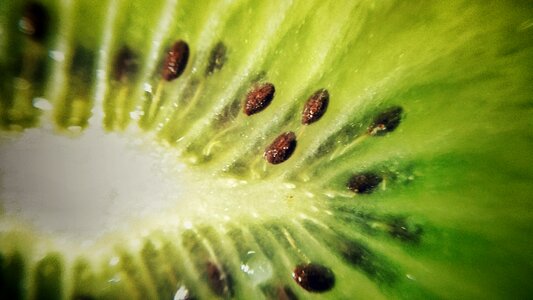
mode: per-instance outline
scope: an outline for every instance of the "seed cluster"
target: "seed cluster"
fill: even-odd
[[[328,267],[315,263],[298,264],[293,270],[292,277],[299,286],[310,292],[319,293],[331,290],[335,284],[335,275]],[[344,241],[340,244],[336,244],[337,249],[344,260],[351,264],[355,265],[368,274],[376,277],[388,275],[386,271],[377,264],[373,263],[374,258],[369,250],[357,243],[349,241]],[[251,116],[263,111],[270,105],[274,98],[276,90],[274,84],[267,82],[255,83],[247,93],[242,107],[243,113],[247,116]],[[294,154],[297,144],[297,136],[292,130],[279,134],[265,149],[263,156],[268,163],[275,165],[280,164],[288,160]],[[186,67],[189,54],[188,44],[183,41],[177,41],[171,48],[166,57],[162,72],[163,79],[167,81],[174,80],[182,74]],[[305,103],[301,112],[301,125],[310,125],[320,120],[326,112],[329,104],[330,95],[327,89],[321,88],[312,93]],[[375,116],[366,130],[369,136],[380,136],[393,131],[399,126],[403,109],[397,105],[388,108]],[[207,262],[205,272],[210,289],[217,295],[223,297],[231,296],[232,292],[231,277],[218,265],[212,262]],[[348,189],[357,194],[371,194],[383,180],[382,176],[373,172],[363,172],[351,176],[346,185]],[[119,52],[116,59],[114,76],[116,80],[122,81],[136,71],[136,57],[130,49],[126,47]],[[205,72],[205,77],[210,76],[222,68],[227,60],[227,47],[220,41],[212,49]],[[417,241],[420,232],[418,228],[413,230],[403,222],[397,221],[389,224],[388,232],[392,237],[406,241]],[[279,286],[275,292],[278,299],[298,299],[288,286]],[[241,102],[237,100],[234,109],[238,110]]]
[[[331,290],[335,284],[335,275],[331,269],[318,263],[306,263],[295,266],[291,276],[299,286],[310,292],[319,293]],[[38,3],[30,3],[25,8],[19,24],[20,31],[36,41],[42,41],[46,36],[49,25],[49,16],[44,6]],[[189,44],[182,40],[178,40],[172,44],[165,57],[160,75],[164,81],[173,81],[183,74],[187,66],[190,54]],[[367,273],[384,274],[385,272],[372,263],[371,251],[362,245],[343,240],[342,244],[335,245],[344,260],[358,266]],[[264,151],[264,157],[268,163],[275,165],[285,162],[294,154],[297,144],[297,136],[292,130],[279,134]],[[276,90],[274,84],[268,82],[256,84],[247,94],[243,107],[244,115],[251,116],[263,111],[270,105],[274,98]],[[219,265],[210,261],[205,264],[204,274],[209,287],[215,295],[229,299],[233,293],[232,277]],[[330,95],[327,89],[323,88],[315,91],[306,101],[301,112],[301,124],[310,125],[320,120],[325,114],[329,106]],[[127,82],[138,70],[138,56],[129,46],[124,46],[116,53],[111,77],[118,82]],[[403,111],[402,107],[392,106],[376,115],[366,129],[369,136],[381,136],[393,131],[399,126]],[[382,176],[371,171],[352,175],[346,185],[348,189],[357,194],[371,194],[384,181]],[[420,228],[411,226],[400,218],[387,223],[388,234],[397,239],[410,242],[418,242],[421,232]],[[222,69],[227,60],[227,46],[219,41],[211,51],[204,76],[209,76]],[[80,48],[74,52],[72,68],[87,65],[94,55]],[[288,285],[276,289],[278,299],[298,299]],[[235,106],[229,106],[226,118],[233,115],[234,110],[239,111],[242,100],[238,98]],[[42,273],[57,273],[57,269],[50,262],[50,266],[45,266],[47,271]],[[85,73],[85,67],[80,72]]]

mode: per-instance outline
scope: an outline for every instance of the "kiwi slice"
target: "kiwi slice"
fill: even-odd
[[[529,1],[299,1],[125,1],[3,0],[0,9],[0,299],[502,299],[531,297],[533,196],[533,116],[533,8]]]

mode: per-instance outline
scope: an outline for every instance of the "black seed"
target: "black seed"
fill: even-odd
[[[116,55],[114,64],[113,75],[113,79],[117,81],[125,82],[129,79],[135,74],[138,69],[137,57],[133,51],[127,46],[123,46]]]
[[[232,294],[231,285],[231,278],[216,264],[212,262],[207,262],[206,269],[209,286],[214,293],[219,296],[227,296]]]
[[[348,183],[348,188],[355,193],[362,194],[362,193],[367,194],[371,193],[382,181],[382,177],[376,174],[372,173],[363,173],[352,176]]]
[[[375,136],[383,135],[396,129],[400,123],[403,110],[400,106],[393,106],[384,111],[376,116],[371,124],[368,128],[368,134]]]
[[[221,69],[226,61],[227,57],[226,56],[227,49],[223,42],[218,42],[212,50],[210,56],[207,68],[206,67],[205,75],[208,76]]]
[[[306,264],[297,265],[292,274],[293,279],[303,288],[311,292],[324,292],[332,289],[335,283],[335,277],[331,269],[328,268],[319,264],[311,263]]]
[[[399,218],[395,218],[389,222],[389,234],[393,237],[403,241],[412,243],[416,244],[420,241],[420,237],[422,233],[422,229],[417,226],[409,226],[404,219]]]
[[[259,84],[254,87],[247,95],[244,107],[244,113],[249,116],[253,114],[257,113],[265,109],[271,102],[274,96],[275,88],[273,84],[269,83],[265,83],[263,84]]]
[[[189,47],[187,43],[181,40],[175,42],[168,52],[164,63],[162,73],[162,77],[167,81],[171,81],[179,77],[183,72],[186,68],[189,56]]]
[[[33,39],[37,41],[42,41],[46,35],[48,30],[49,16],[45,8],[42,4],[38,3],[29,3],[24,9],[23,15],[19,22],[19,29],[25,34],[29,36]]]
[[[285,161],[290,158],[294,151],[297,145],[296,136],[293,132],[286,132],[277,137],[269,146],[265,149],[264,156],[267,161],[272,164],[279,164]]]
[[[329,92],[325,89],[320,89],[310,96],[305,105],[302,114],[301,124],[308,125],[317,121],[323,116],[327,109],[329,102]]]

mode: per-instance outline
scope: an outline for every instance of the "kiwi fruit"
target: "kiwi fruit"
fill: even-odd
[[[530,235],[533,230],[533,125],[533,7],[530,1],[294,1],[250,1],[2,0],[0,4],[0,299],[528,299],[532,296],[533,254]]]

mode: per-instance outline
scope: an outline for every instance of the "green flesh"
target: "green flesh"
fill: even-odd
[[[33,41],[16,29],[24,3],[10,0],[0,2],[0,125],[3,131],[2,145],[25,136],[25,131],[51,127],[66,139],[96,132],[100,137],[115,134],[127,140],[142,139],[144,153],[165,161],[165,169],[182,168],[181,176],[163,175],[188,189],[171,208],[123,230],[106,234],[89,247],[79,247],[79,239],[66,240],[43,233],[6,213],[0,198],[0,299],[93,297],[99,299],[171,299],[183,285],[200,300],[215,297],[249,299],[276,298],[280,289],[288,288],[300,299],[330,298],[335,299],[459,299],[528,298],[533,292],[530,282],[533,272],[531,237],[533,218],[533,155],[533,38],[533,7],[526,1],[447,1],[430,3],[419,1],[348,1],[336,4],[316,1],[101,1],[41,1],[50,15],[49,33],[43,41]],[[334,289],[321,294],[308,293],[290,278],[295,265],[311,261],[330,267],[336,278]],[[166,51],[178,38],[187,42],[191,50],[188,66],[181,77],[168,83],[161,80],[160,72]],[[277,90],[273,101],[264,111],[248,117],[241,110],[248,89],[257,82],[272,82]],[[262,157],[264,150],[280,133],[296,131],[298,144],[293,155],[280,165],[269,165]],[[326,114],[317,122],[307,126],[300,124],[302,107],[310,94],[325,87],[331,96]],[[399,128],[382,136],[369,136],[366,129],[376,115],[394,105],[404,108]],[[385,179],[371,195],[355,195],[345,186],[353,174],[372,171]],[[122,47],[129,47],[137,57],[137,72],[121,82],[113,79],[115,60]],[[207,263],[217,264],[229,278],[221,285],[229,285],[222,293],[211,285],[207,273]],[[227,49],[223,68],[206,75],[212,49],[221,41]],[[49,100],[52,109],[41,109],[34,98]],[[361,260],[354,259],[355,248],[364,254]]]

